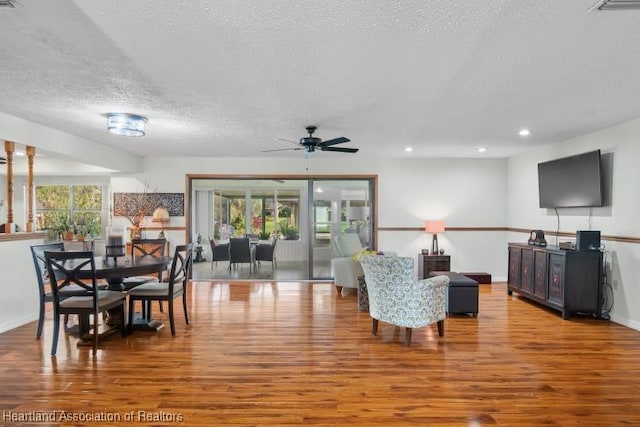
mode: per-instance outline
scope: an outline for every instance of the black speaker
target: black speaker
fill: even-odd
[[[584,230],[576,232],[576,241],[575,250],[580,251],[587,251],[600,250],[601,240],[601,235],[600,231],[587,231]]]

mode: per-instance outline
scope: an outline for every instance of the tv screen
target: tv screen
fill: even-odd
[[[576,207],[592,207],[602,206],[603,202],[600,154],[600,149],[576,155],[545,162],[538,163],[539,204],[541,208]]]

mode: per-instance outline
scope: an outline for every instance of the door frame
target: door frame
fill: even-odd
[[[185,174],[185,242],[193,242],[193,219],[192,204],[193,182],[195,180],[207,179],[230,180],[304,180],[308,183],[314,180],[368,180],[371,182],[370,191],[371,209],[370,214],[370,218],[372,233],[370,242],[372,249],[376,250],[378,242],[378,174],[268,174],[198,174]],[[308,251],[312,250],[311,242],[309,241]],[[308,199],[303,202],[310,204]],[[309,223],[309,218],[304,219]]]

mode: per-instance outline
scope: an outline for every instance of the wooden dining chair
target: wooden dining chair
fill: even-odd
[[[164,256],[167,243],[167,240],[163,238],[153,239],[133,238],[131,241],[131,250],[129,254],[131,258],[142,256]],[[142,284],[155,280],[154,276],[136,276],[123,279],[123,284],[126,291]],[[160,282],[163,278],[163,272],[159,272],[157,277]]]
[[[193,243],[176,246],[171,266],[168,282],[155,281],[146,283],[129,290],[128,321],[130,333],[133,327],[134,301],[141,301],[143,305],[147,305],[147,309],[142,311],[147,315],[146,320],[151,320],[151,315],[150,302],[155,301],[167,301],[170,322],[171,334],[175,335],[174,304],[173,303],[175,298],[182,296],[182,302],[186,325],[189,321],[187,306],[187,284],[190,274],[192,262]]]
[[[95,258],[92,251],[45,251],[44,254],[49,275],[54,313],[54,325],[51,355],[56,356],[60,319],[60,315],[77,314],[80,319],[80,336],[82,340],[89,322],[89,317],[93,318],[92,332],[93,346],[93,356],[97,354],[99,322],[100,314],[113,310],[120,319],[120,328],[122,336],[126,336],[124,306],[125,308],[125,296],[122,292],[99,289],[96,274]],[[72,291],[69,289],[81,289]],[[72,296],[67,295],[72,292]]]
[[[30,246],[38,285],[39,297],[39,314],[36,335],[36,339],[40,339],[43,328],[45,313],[45,304],[53,301],[51,291],[47,290],[47,284],[48,276],[45,257],[44,256],[44,251],[64,251],[64,242],[59,242],[57,243],[53,243]],[[64,322],[66,326],[68,316],[66,316]]]
[[[65,251],[64,242],[50,243],[30,246],[35,270],[38,287],[39,299],[39,314],[36,335],[36,340],[41,338],[44,323],[45,313],[45,304],[53,302],[53,297],[47,283],[49,277],[44,254],[45,251]],[[67,294],[71,294],[83,290],[76,286],[70,286],[60,294],[63,299]],[[106,289],[107,283],[98,283],[99,289]],[[68,324],[68,315],[64,315],[64,325]]]

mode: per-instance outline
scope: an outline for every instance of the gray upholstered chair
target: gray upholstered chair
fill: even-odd
[[[413,258],[407,257],[372,256],[363,256],[360,260],[365,276],[367,286],[369,302],[369,313],[373,320],[372,327],[372,335],[376,335],[379,321],[406,328],[405,339],[405,345],[409,346],[411,342],[412,329],[426,326],[437,322],[439,336],[444,336],[444,322],[446,315],[446,294],[449,278],[445,276],[438,276],[420,280],[413,279]]]
[[[333,248],[334,256],[331,261],[331,270],[338,293],[344,288],[349,288],[358,289],[359,279],[364,274],[359,262],[354,255],[361,253],[364,249],[357,233],[344,233],[335,236],[333,243]],[[395,252],[384,251],[384,255],[395,256]]]
[[[346,233],[335,236],[333,248],[334,256],[331,261],[331,272],[339,294],[343,288],[352,288],[357,289],[358,285],[358,277],[364,274],[359,262],[354,259],[354,255],[362,251],[363,247],[357,234],[353,233]]]

